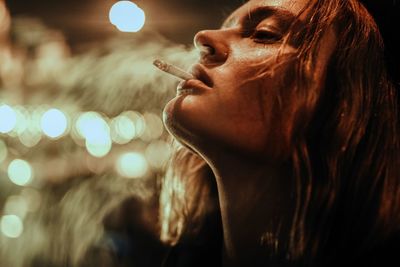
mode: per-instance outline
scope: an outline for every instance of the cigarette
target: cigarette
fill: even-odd
[[[186,80],[192,79],[195,77],[189,73],[171,64],[169,64],[161,60],[157,59],[155,61],[154,59],[153,65],[154,65],[161,70],[172,75],[181,79]]]

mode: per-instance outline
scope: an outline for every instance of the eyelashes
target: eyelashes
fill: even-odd
[[[250,36],[250,37],[254,42],[259,43],[265,44],[270,43],[276,43],[281,41],[283,37],[281,34],[275,32],[270,30],[266,30],[262,29],[263,30],[258,30],[256,29]]]

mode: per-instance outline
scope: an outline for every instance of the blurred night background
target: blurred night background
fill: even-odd
[[[78,49],[93,42],[101,41],[115,34],[116,29],[110,24],[108,17],[108,13],[112,5],[118,1],[112,0],[62,0],[58,1],[48,0],[5,0],[6,3],[10,10],[12,16],[26,15],[40,18],[46,25],[60,30],[64,33],[69,44],[74,49]],[[162,34],[172,41],[180,43],[191,44],[194,34],[199,30],[209,28],[218,28],[226,16],[243,1],[236,0],[138,0],[135,3],[145,11],[146,15],[146,24],[142,30],[150,29],[154,30]]]
[[[109,20],[109,12],[117,1],[105,0],[0,0],[0,267],[119,266],[159,266],[168,248],[158,240],[158,223],[159,191],[165,165],[169,159],[171,150],[169,137],[162,124],[162,107],[174,96],[177,80],[156,70],[152,63],[155,58],[161,58],[185,68],[191,65],[197,57],[192,45],[193,36],[198,30],[219,27],[225,16],[243,1],[223,0],[168,0],[141,0],[133,1],[137,6],[126,8]],[[145,13],[145,24],[141,29],[119,24],[128,9]]]

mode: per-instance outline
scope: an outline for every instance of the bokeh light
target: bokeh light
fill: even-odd
[[[145,158],[142,154],[135,152],[128,152],[119,156],[116,163],[116,169],[119,174],[127,178],[138,178],[142,177],[147,173],[148,169],[148,164]]]
[[[87,150],[92,156],[97,157],[103,157],[107,155],[110,151],[112,147],[112,141],[111,139],[110,128],[107,123],[99,113],[93,112],[87,112],[80,115],[76,122],[76,127],[77,131],[85,140],[85,145]]]
[[[41,128],[44,134],[48,136],[48,137],[55,138],[62,136],[66,131],[68,126],[68,120],[65,114],[61,111],[53,108],[47,111],[42,115],[41,122]]]
[[[8,152],[7,146],[5,142],[1,139],[0,140],[0,163],[1,163],[7,158]]]
[[[17,119],[15,128],[12,130],[18,135],[20,135],[27,129],[29,125],[29,121],[30,117],[28,112],[24,107],[20,106],[17,106],[13,109],[15,110]]]
[[[29,148],[33,147],[38,144],[42,137],[41,133],[38,131],[32,130],[32,128],[29,128],[21,134],[19,135],[19,139],[21,143],[25,146]]]
[[[141,139],[148,142],[149,141],[154,140],[160,138],[163,133],[164,129],[163,123],[160,117],[157,115],[153,113],[146,113],[143,115],[144,117],[146,127],[144,132],[141,137]]]
[[[159,169],[163,167],[170,157],[171,155],[171,146],[166,142],[162,140],[157,140],[148,145],[148,146],[145,152],[145,154],[146,158],[149,163],[150,166],[156,169]]]
[[[24,186],[30,183],[32,179],[33,175],[33,171],[31,166],[27,161],[19,159],[15,159],[9,164],[8,169],[8,174],[9,178],[13,183],[17,185]]]
[[[146,129],[146,124],[145,119],[142,114],[133,111],[129,111],[124,113],[123,114],[129,117],[134,123],[136,132],[136,136],[134,137],[139,137],[143,135]]]
[[[1,219],[0,225],[1,229],[1,232],[6,236],[10,238],[17,238],[22,234],[23,230],[23,225],[22,221],[18,216],[14,215],[3,215]]]
[[[2,104],[4,105],[0,105],[0,133],[7,133],[12,131],[16,125],[17,119],[17,115],[13,108],[8,105]]]
[[[121,114],[113,119],[111,122],[111,132],[112,140],[116,143],[121,144],[125,144],[129,142],[133,139],[135,138],[136,134],[135,123],[127,115],[123,114]]]
[[[109,131],[109,128],[107,124],[100,114],[95,112],[85,112],[80,115],[77,120],[75,126],[78,133],[82,138],[87,139],[96,139],[98,134],[105,134],[103,133]]]
[[[28,210],[28,202],[26,198],[23,196],[15,195],[8,197],[8,198],[4,206],[3,213],[6,214],[14,214],[19,216],[20,218],[24,218]]]
[[[42,199],[40,192],[35,189],[27,187],[23,189],[20,194],[25,198],[28,204],[28,208],[27,206],[29,212],[33,212],[37,211],[40,206]]]
[[[18,138],[23,145],[30,148],[38,144],[42,137],[42,130],[40,126],[40,122],[43,115],[43,108],[39,107],[38,109],[28,108],[21,106],[15,106],[14,109],[16,113],[17,117],[17,122],[15,127],[13,131],[8,134]]]
[[[130,1],[117,1],[111,8],[109,14],[109,18],[111,23],[117,27],[119,31],[126,32],[137,32],[142,29],[145,23],[145,12],[134,3]]]
[[[98,136],[98,139],[94,140],[86,140],[86,141],[85,145],[87,150],[92,156],[100,158],[106,156],[111,150],[112,146],[112,142],[110,136],[104,136],[102,137]]]

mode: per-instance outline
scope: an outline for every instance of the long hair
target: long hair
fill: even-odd
[[[308,24],[302,31],[290,33],[283,45],[292,40],[298,40],[295,68],[291,73],[295,88],[291,93],[292,99],[296,99],[291,109],[295,115],[290,123],[295,126],[290,134],[292,145],[290,156],[296,199],[295,208],[287,241],[278,246],[288,262],[300,262],[310,265],[342,260],[349,257],[356,261],[375,247],[383,243],[400,230],[400,175],[395,166],[400,166],[400,141],[398,99],[398,92],[388,77],[383,56],[384,46],[378,27],[364,6],[356,0],[329,0],[323,1],[311,1],[306,8]],[[185,237],[196,237],[194,229],[200,229],[205,217],[215,214],[218,202],[212,192],[216,193],[214,177],[204,161],[185,147],[178,145],[166,175],[160,204],[161,208],[162,239],[175,244]],[[329,61],[325,83],[321,90],[317,90],[313,76],[318,62],[318,52],[324,35],[332,26],[336,34],[336,48]]]
[[[314,1],[309,18],[310,23],[299,50],[299,66],[297,73],[299,96],[304,101],[300,106],[303,117],[302,121],[303,129],[298,130],[292,159],[297,187],[297,206],[293,224],[289,251],[293,258],[315,259],[320,256],[330,260],[336,257],[350,259],[355,258],[383,242],[400,229],[400,175],[396,168],[399,164],[400,140],[397,94],[396,89],[387,76],[383,53],[384,49],[383,42],[378,28],[373,19],[361,3],[355,0],[337,1]],[[336,50],[332,56],[324,89],[315,101],[314,92],[304,91],[311,87],[313,67],[318,59],[316,53],[320,40],[329,25],[334,25],[337,35]]]

